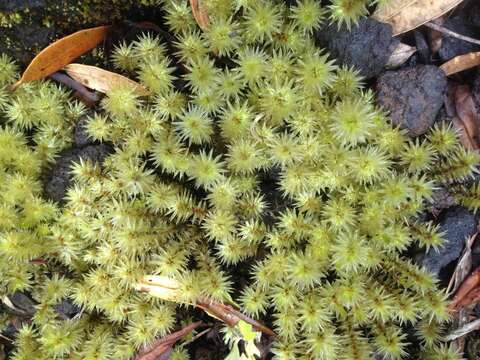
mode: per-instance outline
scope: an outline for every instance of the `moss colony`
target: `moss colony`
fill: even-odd
[[[113,60],[118,70],[144,84],[154,95],[140,99],[130,88],[113,88],[90,118],[86,129],[91,138],[111,145],[112,152],[101,164],[82,160],[71,167],[75,182],[68,190],[63,207],[44,199],[40,175],[72,141],[72,128],[86,110],[50,81],[25,84],[12,95],[5,88],[17,78],[13,64],[3,56],[0,62],[0,107],[3,123],[0,133],[0,255],[0,290],[3,297],[23,290],[36,301],[36,313],[17,333],[15,359],[131,359],[140,347],[184,325],[191,308],[180,305],[194,302],[199,296],[237,304],[244,313],[264,321],[278,333],[272,348],[275,359],[344,360],[373,359],[376,353],[392,360],[407,357],[407,330],[418,338],[424,359],[460,359],[454,349],[441,344],[441,326],[448,318],[446,298],[433,277],[401,255],[413,243],[428,248],[441,247],[442,237],[434,225],[415,221],[437,184],[458,182],[471,176],[479,161],[478,154],[463,149],[451,127],[439,125],[423,139],[409,140],[401,130],[392,127],[384,113],[373,105],[373,93],[361,89],[361,80],[355,70],[337,66],[313,43],[312,34],[319,27],[323,12],[317,1],[303,0],[289,8],[282,3],[241,0],[209,2],[210,25],[205,32],[200,32],[185,1],[163,3],[167,23],[176,39],[174,55],[168,56],[161,40],[146,34],[133,43],[118,45]],[[166,275],[181,284],[179,303],[165,302],[134,290],[138,282],[148,274]],[[60,316],[55,305],[68,298],[82,310],[71,319]],[[331,10],[332,18],[350,23],[341,13],[338,0]],[[175,359],[188,359],[187,352],[180,348],[175,351]],[[241,272],[250,274],[247,280],[237,278]]]

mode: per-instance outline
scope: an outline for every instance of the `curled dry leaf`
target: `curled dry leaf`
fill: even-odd
[[[98,91],[104,93],[108,92],[110,89],[120,87],[131,87],[141,96],[145,96],[149,95],[149,91],[140,84],[124,76],[93,66],[81,64],[70,64],[64,67],[65,72],[72,78],[83,85],[87,87]]]
[[[466,85],[460,85],[455,87],[453,94],[456,114],[453,118],[453,123],[459,134],[461,143],[468,149],[479,149],[480,147],[479,137],[480,123],[480,118],[477,112],[471,92],[470,87]]]
[[[194,18],[201,29],[204,30],[209,26],[209,19],[205,9],[203,5],[202,4],[202,0],[190,0],[190,4]]]
[[[12,86],[12,90],[14,90],[23,83],[42,79],[56,72],[80,56],[91,50],[104,40],[111,26],[99,26],[101,27],[92,28],[79,31],[58,40],[51,44],[40,52],[31,62],[23,74],[20,80]]]
[[[472,265],[472,247],[477,237],[478,232],[466,240],[466,244],[463,253],[458,262],[447,289],[447,292],[455,292],[471,271]],[[468,321],[467,310],[462,308],[457,311],[455,311],[452,317],[452,323],[455,328],[459,329],[463,329],[469,320]],[[463,349],[465,345],[465,339],[462,337],[467,333],[457,332],[455,333],[459,336],[452,337],[450,341],[454,341],[458,349]]]
[[[465,248],[455,268],[455,270],[448,285],[447,290],[448,293],[455,292],[470,272],[472,267],[472,247],[478,235],[478,232],[473,235],[467,239]]]
[[[168,360],[170,354],[172,350],[173,345],[183,337],[187,335],[197,328],[204,324],[200,321],[194,323],[189,325],[182,329],[159,339],[149,346],[144,348],[139,352],[135,358],[135,360],[152,360],[163,359]]]
[[[431,20],[436,19],[452,9],[464,0],[392,0],[389,4],[376,10],[372,16],[375,19],[379,21],[391,24],[393,29],[393,34],[394,36],[411,30]]]
[[[417,48],[408,45],[400,42],[397,46],[393,51],[385,66],[388,69],[393,69],[398,67],[405,63],[417,50]]]
[[[471,68],[480,65],[480,52],[472,52],[464,55],[460,55],[448,61],[440,66],[440,67],[447,75],[451,75]]]
[[[480,267],[478,267],[466,278],[458,289],[449,306],[449,310],[452,312],[456,312],[467,306],[480,299]]]

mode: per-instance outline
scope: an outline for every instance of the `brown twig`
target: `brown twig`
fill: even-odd
[[[191,343],[195,341],[199,338],[201,337],[212,330],[211,328],[208,328],[204,330],[195,335],[192,339],[185,343]]]
[[[276,335],[273,331],[257,321],[254,320],[245,315],[231,306],[223,304],[218,302],[206,299],[197,301],[196,306],[208,313],[209,315],[214,317],[222,321],[229,326],[233,327],[241,320],[246,322],[253,326],[256,330],[264,333],[273,337],[276,337]]]
[[[53,80],[60,82],[67,86],[76,91],[81,98],[87,105],[91,106],[99,101],[99,96],[95,93],[90,91],[84,86],[82,84],[63,73],[57,72],[50,75]]]
[[[14,342],[13,340],[6,336],[2,334],[0,334],[0,339],[2,339],[11,344]]]
[[[428,27],[444,34],[448,36],[452,37],[468,42],[475,44],[480,45],[480,40],[476,39],[463,35],[457,33],[448,29],[443,26],[436,24],[432,22],[428,22],[424,24],[424,25]]]
[[[197,328],[203,325],[202,320],[197,322],[193,323],[178,331],[163,337],[159,339],[149,346],[143,349],[136,355],[135,360],[155,360],[162,357],[165,353],[168,360],[168,357],[174,344],[183,337],[187,335]]]

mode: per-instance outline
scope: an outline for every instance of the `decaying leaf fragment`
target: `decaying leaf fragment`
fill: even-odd
[[[466,278],[457,291],[449,306],[449,310],[452,312],[456,312],[480,300],[480,267],[478,267]]]
[[[75,64],[70,64],[64,67],[65,72],[76,81],[87,87],[103,93],[107,93],[111,89],[119,87],[131,87],[141,96],[145,96],[149,95],[149,91],[142,85],[124,76],[93,66],[73,63]]]
[[[460,130],[460,140],[467,148],[474,149],[480,149],[480,118],[473,99],[470,87],[467,85],[460,85],[456,87],[454,98],[455,98],[455,107],[457,115],[453,121],[456,128]]]
[[[455,7],[464,0],[392,0],[389,4],[376,10],[372,16],[375,19],[379,21],[391,24],[393,29],[393,34],[394,36],[414,29],[423,24],[441,16]]]
[[[51,44],[40,52],[31,62],[23,74],[20,80],[12,86],[12,90],[14,90],[23,83],[42,79],[56,72],[80,56],[94,48],[104,40],[111,26],[99,26],[101,27],[92,28],[79,31],[58,40]]]
[[[408,45],[400,42],[393,51],[388,60],[385,68],[389,69],[393,69],[398,67],[405,63],[417,50],[417,48]]]
[[[470,87],[467,85],[457,85],[450,81],[447,91],[447,95],[445,97],[445,108],[448,116],[452,118],[453,124],[459,135],[460,142],[468,149],[480,149],[480,117],[475,106]]]
[[[205,9],[202,5],[202,0],[190,0],[190,3],[193,15],[197,23],[202,30],[206,30],[209,25],[209,19]]]

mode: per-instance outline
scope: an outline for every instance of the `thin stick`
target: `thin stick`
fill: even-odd
[[[480,319],[477,319],[467,324],[460,328],[455,330],[446,336],[445,340],[448,341],[452,341],[459,338],[464,336],[471,332],[479,329],[480,327]]]
[[[424,25],[439,32],[443,33],[447,35],[461,40],[475,44],[480,45],[480,40],[475,39],[464,35],[459,34],[448,29],[440,25],[436,24],[432,22],[428,22],[424,24]]]
[[[211,328],[208,328],[206,329],[201,332],[197,334],[190,340],[189,341],[184,343],[184,345],[195,341],[199,338],[201,337],[210,331],[211,331]]]
[[[88,105],[93,105],[100,99],[96,93],[90,91],[84,86],[78,82],[71,78],[65,74],[60,72],[56,72],[52,74],[49,77],[55,80],[64,84],[77,92]]]
[[[8,337],[4,335],[0,334],[0,338],[5,340],[10,343],[13,343],[13,340]]]

